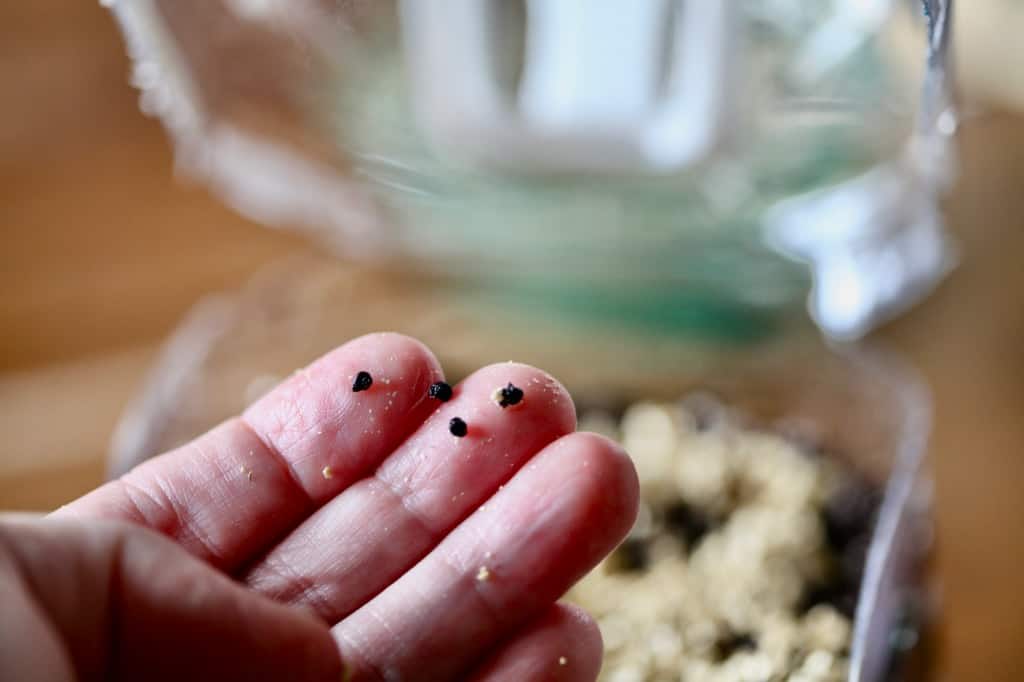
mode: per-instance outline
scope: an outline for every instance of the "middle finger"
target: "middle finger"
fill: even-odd
[[[371,475],[353,485],[307,519],[251,569],[245,579],[254,588],[281,601],[311,607],[328,622],[337,622],[367,602],[427,554],[446,534],[490,496],[541,448],[575,429],[575,413],[570,396],[554,379],[534,368],[506,362],[479,370],[457,387],[451,401],[443,405]],[[525,391],[522,403],[503,409],[493,398],[494,391],[511,383]],[[459,439],[449,432],[449,421],[458,416],[468,424],[468,435]]]

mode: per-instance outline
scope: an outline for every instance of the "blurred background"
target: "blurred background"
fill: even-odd
[[[171,144],[160,123],[139,113],[139,93],[129,85],[124,42],[111,16],[96,3],[40,0],[0,5],[0,297],[0,428],[6,441],[0,452],[0,509],[49,510],[102,482],[113,431],[127,404],[137,396],[165,340],[196,302],[209,293],[237,290],[266,265],[308,252],[308,242],[300,236],[255,224],[233,212],[201,186],[175,176]],[[937,533],[936,572],[940,578],[943,615],[939,633],[942,680],[1019,680],[1024,663],[1024,593],[1018,567],[1024,559],[1024,457],[1024,227],[1024,57],[1018,35],[1024,28],[1024,5],[990,0],[958,6],[958,73],[966,114],[957,139],[961,168],[944,210],[960,251],[960,265],[930,298],[906,315],[874,332],[873,338],[897,350],[923,373],[934,394],[935,421],[927,464],[935,479]]]

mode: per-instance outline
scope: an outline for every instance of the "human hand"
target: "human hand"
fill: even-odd
[[[428,386],[443,379],[438,362],[424,346],[400,335],[380,334],[356,339],[292,376],[237,418],[43,518],[0,522],[0,575],[6,614],[0,626],[0,679],[270,679],[499,680],[593,680],[600,664],[600,635],[587,615],[555,601],[624,537],[636,514],[637,484],[632,464],[618,446],[594,434],[576,434],[572,399],[553,379],[533,368],[509,363],[482,368],[460,384],[447,404],[428,398]],[[511,382],[525,391],[523,403],[505,410],[492,400],[493,391]],[[353,378],[362,370],[374,377],[369,391],[353,392]],[[449,420],[457,415],[469,425],[464,439],[449,433]]]

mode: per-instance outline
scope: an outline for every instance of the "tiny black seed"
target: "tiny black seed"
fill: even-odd
[[[458,417],[453,417],[449,423],[449,430],[452,435],[461,438],[466,436],[468,432],[468,427],[465,421]]]
[[[452,398],[453,394],[451,386],[444,382],[437,382],[432,384],[431,384],[428,391],[429,397],[440,401],[441,402],[447,402]]]
[[[524,398],[524,391],[510,382],[506,387],[500,389],[500,394],[499,405],[503,408],[505,408],[519,404]]]
[[[372,386],[373,380],[369,372],[364,371],[360,371],[356,376],[352,386],[353,392],[359,392],[368,390]]]

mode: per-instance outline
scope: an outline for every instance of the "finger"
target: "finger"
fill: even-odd
[[[427,398],[428,386],[442,376],[434,355],[419,342],[396,334],[376,334],[355,339],[292,376],[251,407],[241,418],[229,421],[186,446],[144,464],[128,474],[58,511],[58,515],[124,520],[144,525],[175,539],[193,554],[229,572],[262,552],[315,509],[373,469],[429,415],[437,403]],[[352,391],[353,379],[359,371],[368,371],[375,380],[369,391]]]
[[[333,628],[346,661],[364,676],[388,679],[448,679],[466,667],[478,655],[548,607],[619,542],[633,524],[637,508],[637,478],[628,456],[610,440],[591,434],[573,434],[545,448],[490,500],[455,529],[425,558],[375,598]]]
[[[535,682],[592,682],[597,679],[602,659],[602,642],[599,629],[592,619],[579,608],[564,604],[558,604],[553,606],[542,616],[529,624],[501,646],[490,658],[477,668],[470,678],[472,682],[521,682],[526,679]]]
[[[50,655],[56,655],[74,675],[63,679],[232,680],[340,680],[343,666],[328,629],[307,613],[275,603],[238,585],[155,533],[128,524],[71,522],[49,519],[35,522],[0,521],[0,566],[7,565],[29,589],[36,626],[26,631],[47,632]],[[37,642],[25,642],[20,655],[52,669],[53,662],[30,654],[39,650]],[[0,656],[0,679],[41,679],[34,674],[8,678],[4,667],[17,656]],[[25,617],[22,613],[8,613],[4,619]]]
[[[250,585],[280,601],[311,606],[328,622],[337,622],[378,593],[428,553],[446,534],[496,491],[515,471],[541,448],[575,429],[575,411],[569,394],[553,378],[529,366],[505,363],[481,369],[456,388],[453,399],[442,406],[368,478],[354,485],[316,512],[253,568],[246,580]],[[504,409],[491,398],[496,388],[511,383],[525,391],[521,404]],[[448,430],[451,417],[461,416],[468,424],[468,436],[456,439]]]

